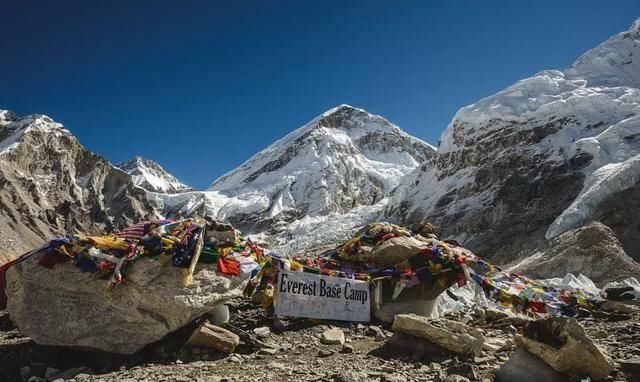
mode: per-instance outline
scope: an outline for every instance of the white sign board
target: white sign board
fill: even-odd
[[[371,299],[368,282],[309,273],[280,271],[275,291],[275,314],[285,316],[325,319],[366,322],[370,321],[370,303]]]

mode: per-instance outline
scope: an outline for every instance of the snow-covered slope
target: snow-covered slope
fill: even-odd
[[[317,243],[332,235],[330,225],[334,220],[345,237],[351,233],[344,225],[355,228],[363,219],[353,219],[353,211],[366,211],[366,215],[372,219],[381,212],[391,191],[400,184],[401,179],[433,155],[434,148],[426,143],[407,134],[384,118],[347,105],[341,105],[324,113],[256,154],[239,167],[216,180],[204,193],[189,193],[170,196],[157,194],[151,196],[163,210],[179,215],[185,215],[187,211],[204,211],[218,219],[228,221],[244,231],[254,233],[268,231],[283,240],[294,232],[302,238],[305,232],[314,231],[318,237],[309,237],[308,243]],[[318,230],[311,222],[324,225],[325,230]],[[342,216],[352,216],[344,222]]]
[[[116,166],[130,175],[136,185],[149,191],[161,193],[177,193],[182,192],[194,190],[181,182],[175,177],[162,168],[159,164],[151,160],[137,156]]]
[[[324,113],[256,154],[235,170],[221,177],[212,184],[207,195],[209,203],[219,218],[239,223],[246,219],[252,223],[258,218],[265,227],[273,222],[284,221],[288,222],[308,216],[322,216],[334,213],[346,213],[355,207],[375,205],[388,195],[399,183],[401,178],[431,156],[434,150],[431,146],[405,133],[399,128],[383,118],[346,105],[341,105]]]
[[[618,34],[586,53],[564,71],[547,70],[520,81],[497,93],[459,110],[443,134],[437,154],[407,178],[392,196],[385,213],[390,219],[412,223],[432,220],[441,225],[446,236],[452,236],[485,255],[503,263],[517,260],[544,246],[545,241],[597,219],[610,219],[615,212],[603,209],[615,195],[638,185],[640,172],[640,19],[627,31]],[[617,235],[632,237],[628,229],[638,230],[638,222],[611,227]],[[628,249],[635,246],[622,237],[622,244],[632,257],[639,259],[640,254]]]
[[[75,137],[60,124],[43,115],[32,115],[21,118],[6,110],[0,110],[0,263],[29,248],[39,245],[45,240],[63,233],[113,231],[130,223],[155,216],[152,207],[143,190],[135,186],[127,174],[116,168],[103,158],[83,148]]]

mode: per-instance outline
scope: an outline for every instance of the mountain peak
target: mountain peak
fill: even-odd
[[[115,166],[130,175],[136,185],[148,191],[164,193],[179,193],[193,190],[192,188],[182,183],[175,177],[169,173],[155,161],[139,156],[135,156],[129,160]]]
[[[581,56],[570,66],[564,72],[568,79],[582,79],[587,80],[589,86],[595,86],[618,87],[623,86],[640,88],[640,17],[633,22],[628,30],[614,35],[594,48],[588,51]]]
[[[632,36],[636,38],[640,38],[640,17],[639,17],[632,23],[628,31],[631,35]]]

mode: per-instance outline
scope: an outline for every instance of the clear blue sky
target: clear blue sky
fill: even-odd
[[[2,0],[0,30],[0,106],[21,114],[44,113],[64,124],[85,146],[116,163],[138,154],[155,160],[186,183],[203,189],[219,176],[237,166],[259,150],[334,105],[347,103],[386,117],[410,133],[434,144],[458,108],[544,69],[563,68],[588,49],[627,27],[640,15],[640,0],[596,1],[372,1],[199,1],[185,0],[163,1],[52,1]]]

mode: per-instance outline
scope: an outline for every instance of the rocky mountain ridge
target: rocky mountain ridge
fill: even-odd
[[[46,240],[64,233],[113,231],[132,222],[156,216],[144,190],[136,186],[128,175],[101,157],[83,148],[76,138],[60,124],[43,115],[32,115],[22,118],[9,111],[1,110],[0,115],[0,255],[3,261],[28,249],[39,246]]]
[[[640,19],[627,31],[618,34],[586,53],[564,71],[547,70],[520,81],[497,93],[459,110],[443,134],[437,154],[412,174],[395,190],[385,211],[385,217],[409,225],[429,221],[444,227],[443,236],[454,238],[497,263],[516,263],[537,252],[545,252],[552,243],[547,241],[597,220],[608,224],[626,252],[636,260],[640,259],[636,237],[640,234],[636,196],[640,172],[640,88],[640,69]]]
[[[148,191],[162,193],[168,193],[170,194],[191,191],[194,189],[181,182],[174,176],[169,173],[161,166],[157,162],[138,156],[136,156],[127,161],[116,165],[116,167],[124,171],[132,177],[134,184]]]
[[[412,172],[419,164],[432,156],[435,150],[432,146],[406,133],[385,119],[349,105],[339,105],[314,119],[256,154],[236,169],[220,177],[205,192],[193,192],[171,195],[152,193],[150,197],[156,202],[165,215],[189,216],[195,213],[205,213],[218,219],[228,221],[247,233],[267,233],[276,244],[283,243],[292,251],[305,249],[342,240],[354,229],[375,219],[386,205],[387,197],[400,183],[402,177]]]

